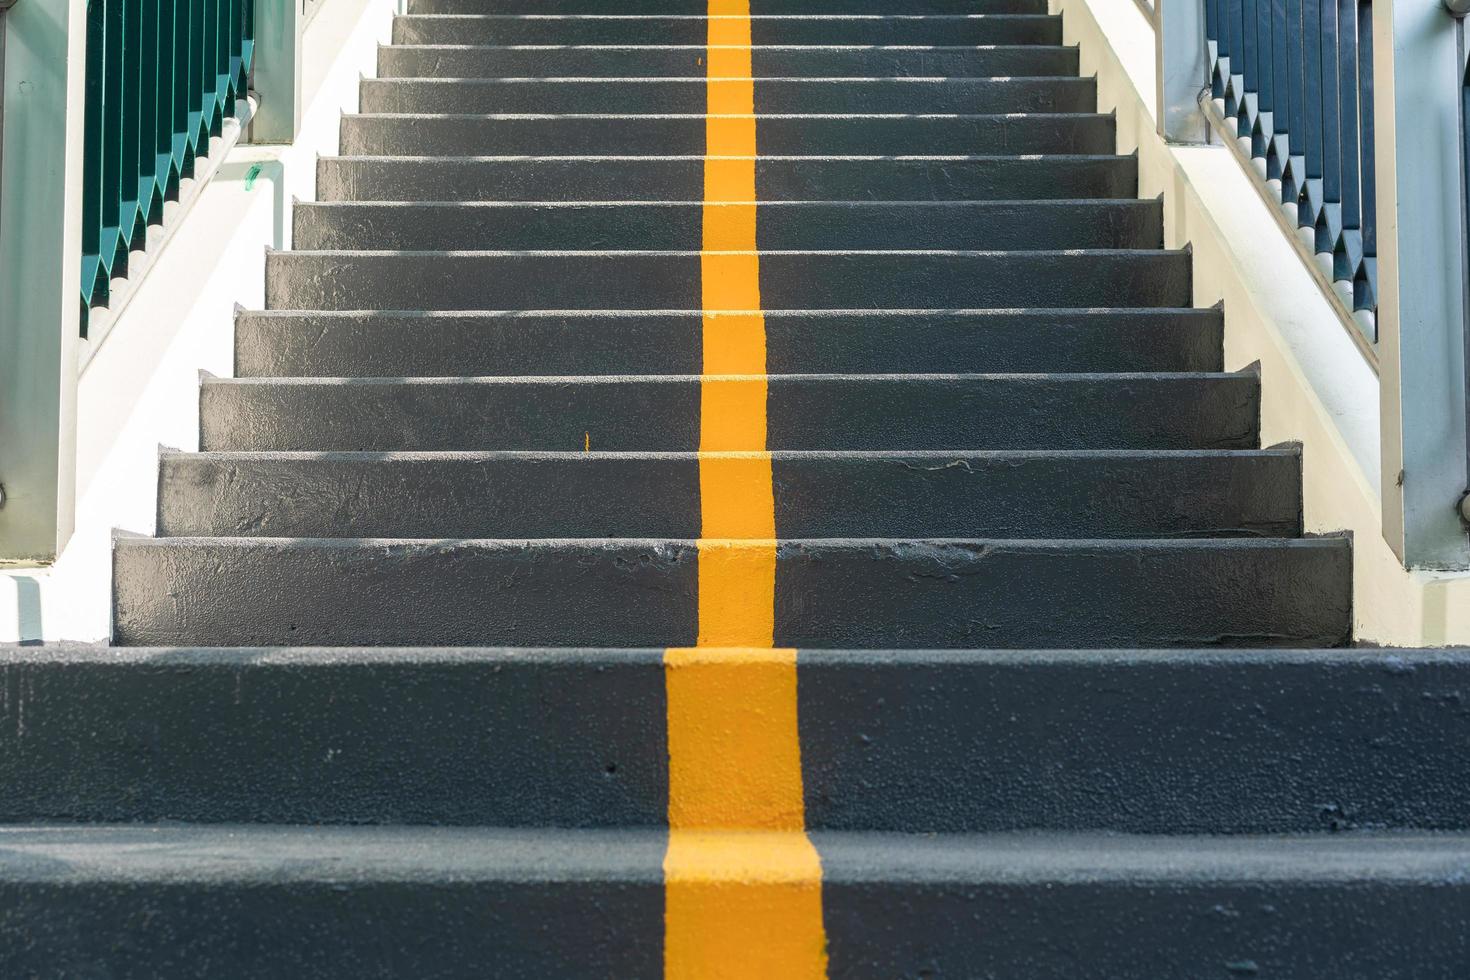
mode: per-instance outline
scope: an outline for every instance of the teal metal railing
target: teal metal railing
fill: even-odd
[[[129,251],[142,245],[148,226],[161,223],[164,202],[177,198],[180,181],[193,175],[197,159],[207,155],[210,137],[221,135],[223,121],[235,114],[236,101],[244,97],[254,52],[254,0],[88,0],[87,33],[82,255],[82,332],[85,337],[88,309],[108,304],[110,279],[126,276]]]

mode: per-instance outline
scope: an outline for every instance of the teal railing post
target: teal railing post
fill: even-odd
[[[304,0],[254,0],[255,46],[251,87],[257,94],[260,103],[247,133],[251,143],[283,144],[293,142],[300,130],[302,114],[302,33],[304,25]]]
[[[72,533],[75,499],[76,386],[81,302],[82,163],[86,26],[86,0],[19,0],[4,14],[3,112],[0,157],[0,482],[5,494],[0,510],[0,561],[41,562],[53,560]]]
[[[1453,569],[1470,568],[1470,543],[1456,507],[1467,486],[1465,237],[1460,122],[1463,75],[1456,24],[1439,0],[1396,0],[1373,5],[1373,38],[1379,300],[1378,315],[1381,424],[1383,529],[1385,537],[1407,567]]]

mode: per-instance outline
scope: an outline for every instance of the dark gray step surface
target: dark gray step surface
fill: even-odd
[[[320,157],[317,167],[317,199],[323,201],[360,200],[403,201],[650,200],[703,201],[703,157]],[[762,157],[756,162],[758,200],[1037,200],[1083,198],[1132,198],[1137,189],[1137,157],[1052,155],[1045,157]]]
[[[555,15],[579,14],[706,15],[710,0],[618,0],[615,4],[605,0],[410,0],[406,11],[412,14],[461,14],[465,15],[526,14]],[[752,0],[749,11],[755,15],[786,14],[987,14],[998,13],[1047,14],[1046,0]]]
[[[698,550],[695,540],[612,539],[458,540],[119,537],[114,544],[114,642],[120,645],[369,645],[690,646],[697,637]],[[1269,539],[1025,541],[992,540],[788,539],[775,545],[774,644],[779,647],[855,648],[1341,646],[1351,634],[1351,551],[1348,539]]]
[[[293,248],[304,250],[642,249],[700,250],[708,205],[703,203],[615,202],[602,204],[542,202],[494,203],[299,202],[293,209]],[[1163,242],[1163,201],[1106,199],[1030,202],[769,202],[758,205],[756,224],[758,248],[776,250],[833,249],[960,249],[964,250],[1089,248],[1159,248]]]
[[[704,115],[447,115],[347,114],[341,121],[340,152],[345,155],[380,156],[572,155],[703,155],[706,143],[706,124]],[[759,154],[896,155],[913,153],[1015,155],[1060,154],[1111,154],[1116,150],[1116,119],[1111,113],[1009,115],[830,115],[790,114],[762,116],[756,125]]]
[[[807,826],[820,830],[991,831],[1012,829],[1225,834],[1384,830],[1463,830],[1470,825],[1470,759],[1463,750],[1470,720],[1457,706],[1470,675],[1470,657],[1462,650],[801,651],[797,655],[801,761]],[[667,808],[666,683],[662,649],[115,649],[64,647],[10,648],[0,662],[1,821],[396,823],[537,826],[663,826]]]
[[[875,14],[831,15],[825,14],[757,15],[749,17],[752,43],[759,45],[945,45],[1020,44],[1061,45],[1061,16],[1042,15],[980,14],[943,15]],[[708,23],[703,15],[653,16],[621,13],[586,15],[416,15],[395,17],[392,30],[393,44],[517,45],[522,44],[704,44],[708,39]]]
[[[704,77],[589,79],[575,78],[467,78],[363,79],[360,92],[360,112],[373,114],[622,113],[705,113],[708,83]],[[1096,110],[1095,79],[1074,77],[957,79],[941,78],[848,78],[761,78],[754,86],[754,112],[761,114],[790,113],[1087,113]]]
[[[510,375],[697,374],[702,371],[702,314],[694,312],[623,311],[484,313],[418,313],[239,311],[234,325],[236,377],[452,377]],[[1223,315],[1219,309],[1148,309],[1140,310],[1039,310],[766,312],[767,368],[772,374],[918,372],[1012,373],[1215,372],[1222,370]]]
[[[491,962],[497,975],[578,978],[662,975],[667,835],[660,831],[142,826],[121,828],[23,826],[10,831],[0,865],[0,894],[8,911],[0,932],[0,968],[10,975],[421,977],[481,976]],[[1470,841],[1463,835],[1377,835],[1220,838],[1055,834],[923,835],[811,833],[821,860],[823,923],[831,976],[1005,976],[1056,980],[1234,976],[1331,977],[1343,980],[1458,980],[1470,953],[1462,922],[1470,912]]]
[[[387,45],[378,49],[377,76],[383,78],[640,77],[699,76],[707,73],[706,45],[517,45],[485,46],[445,44],[441,45]],[[751,50],[751,74],[758,79],[788,76],[939,76],[955,78],[1006,76],[1075,76],[1078,72],[1078,53],[1075,47],[1036,45],[989,45],[809,46],[758,46]]]
[[[1063,449],[1247,449],[1258,447],[1259,376],[1242,374],[974,375],[776,375],[767,380],[768,450]],[[697,376],[538,377],[464,379],[206,379],[201,390],[200,448],[207,451],[458,451],[503,449],[561,451],[693,451],[699,449],[701,379]]]
[[[268,309],[339,310],[702,309],[700,251],[489,252],[273,251],[266,256],[266,305]],[[1148,250],[986,251],[765,251],[759,260],[761,306],[769,311],[867,308],[1180,307],[1192,305],[1189,251]]]
[[[700,457],[695,454],[556,453],[318,454],[197,454],[166,452],[160,460],[157,534],[164,536],[476,538],[587,537],[699,537],[701,529]],[[779,537],[991,537],[1004,538],[1293,536],[1301,534],[1300,453],[1293,449],[1246,452],[775,453],[771,462],[776,532]]]

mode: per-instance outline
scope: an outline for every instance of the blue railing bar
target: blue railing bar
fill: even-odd
[[[1287,165],[1290,94],[1287,45],[1289,36],[1286,26],[1286,0],[1267,0],[1271,9],[1272,60],[1271,65],[1273,96],[1270,141],[1266,149],[1267,174],[1269,178],[1278,179],[1282,178]]]
[[[1377,223],[1374,106],[1372,9],[1370,0],[1357,0],[1359,105],[1360,129],[1359,150],[1362,196],[1361,223],[1365,260],[1376,256],[1376,233]]]
[[[1357,19],[1356,0],[1336,0],[1336,20],[1338,32],[1338,103],[1340,111],[1339,123],[1341,128],[1340,155],[1341,177],[1344,189],[1342,200],[1342,223],[1344,228],[1356,229],[1360,227],[1361,188],[1358,167],[1359,159],[1358,130],[1359,126],[1358,97]]]
[[[1302,68],[1304,56],[1303,38],[1300,28],[1302,13],[1302,0],[1286,0],[1284,14],[1286,81],[1284,85],[1288,109],[1286,121],[1288,158],[1284,163],[1282,174],[1282,202],[1294,205],[1299,201],[1303,192],[1306,177],[1305,148],[1307,143],[1302,78]]]

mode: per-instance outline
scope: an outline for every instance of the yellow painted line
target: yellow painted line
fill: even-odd
[[[680,980],[765,977],[801,980],[827,976],[819,856],[805,833],[796,690],[796,651],[773,649],[776,551],[771,459],[767,447],[766,330],[761,307],[756,239],[756,125],[751,74],[749,0],[708,0],[707,101],[702,255],[703,354],[700,457],[701,537],[698,546],[698,647],[666,650],[670,839],[666,856],[665,975]]]

